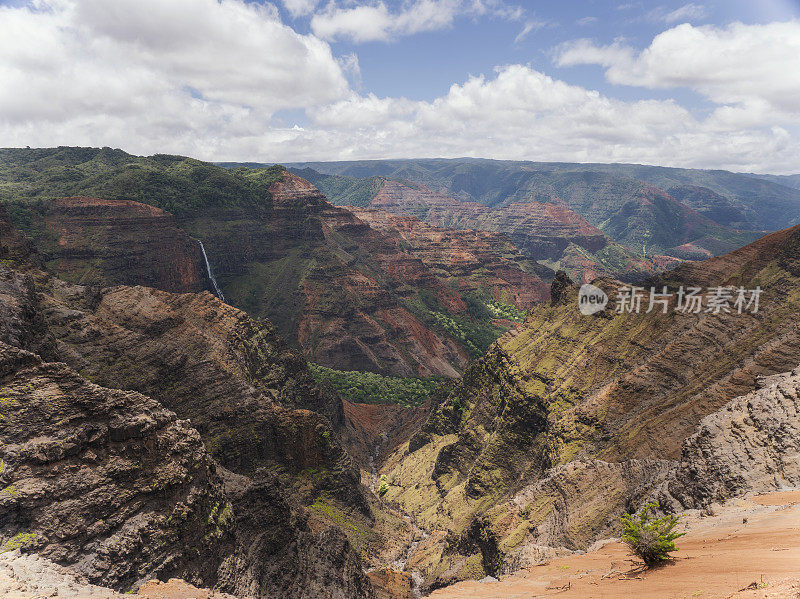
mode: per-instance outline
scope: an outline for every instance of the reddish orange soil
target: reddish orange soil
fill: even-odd
[[[200,589],[180,579],[170,579],[169,582],[149,581],[139,589],[135,599],[235,599],[230,595],[206,589]]]
[[[437,599],[493,598],[516,599],[556,596],[560,598],[601,599],[667,599],[690,598],[712,599],[733,598],[800,598],[800,490],[765,495],[747,500],[732,500],[725,506],[715,506],[718,515],[701,518],[697,516],[685,516],[688,533],[678,541],[679,549],[675,561],[660,568],[643,572],[621,543],[611,542],[593,552],[561,558],[513,575],[495,583],[464,582],[435,592],[430,597]]]

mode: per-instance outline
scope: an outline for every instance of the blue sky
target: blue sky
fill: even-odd
[[[171,152],[213,160],[282,161],[465,156],[513,159],[642,163],[776,173],[800,173],[800,0],[771,0],[520,2],[510,0],[69,0],[0,0],[0,146],[106,145],[141,154]]]
[[[636,47],[645,48],[657,34],[683,21],[699,25],[725,25],[732,22],[759,24],[800,18],[800,0],[721,0],[706,2],[665,1],[656,3],[619,0],[599,0],[584,2],[567,0],[552,2],[513,2],[524,11],[520,18],[460,16],[455,19],[452,27],[409,35],[399,35],[383,40],[355,43],[347,38],[330,40],[334,51],[340,54],[356,53],[360,67],[360,89],[381,96],[403,96],[410,99],[430,101],[446,93],[452,83],[463,81],[471,75],[490,74],[497,65],[523,63],[567,82],[599,90],[609,95],[628,100],[678,98],[688,106],[704,109],[710,106],[701,96],[687,89],[645,90],[637,87],[608,85],[602,71],[594,66],[557,67],[553,62],[553,48],[577,38],[589,38],[602,44],[609,44],[619,38]],[[309,15],[293,17],[283,4],[278,4],[282,17],[296,29],[305,33],[312,33]],[[515,41],[529,22],[536,25],[523,39]],[[386,2],[391,11],[400,12],[403,2]]]

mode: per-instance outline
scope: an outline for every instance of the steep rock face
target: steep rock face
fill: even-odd
[[[619,516],[630,509],[637,509],[674,472],[675,463],[668,460],[648,459],[612,463],[595,460],[574,461],[549,470],[543,478],[518,490],[507,504],[502,504],[488,513],[504,539],[501,545],[511,557],[506,561],[510,569],[522,564],[513,562],[516,557],[524,559],[526,545],[531,544],[553,547],[564,547],[574,550],[586,549],[594,540],[603,536],[613,536],[618,532]]]
[[[575,211],[597,226],[612,239],[643,255],[670,253],[669,248],[690,242],[709,251],[714,255],[725,253],[755,239],[757,234],[743,233],[714,221],[693,207],[682,203],[661,188],[638,181],[622,179],[597,173],[580,175],[566,173],[561,175],[552,187],[543,181],[543,189],[557,194]]]
[[[680,460],[651,459],[610,462],[593,459],[578,459],[547,470],[541,476],[533,475],[507,499],[496,504],[483,504],[484,511],[472,519],[466,530],[480,525],[484,538],[492,538],[503,572],[508,573],[540,563],[567,550],[586,550],[595,540],[619,534],[619,515],[632,512],[650,501],[658,501],[663,509],[674,513],[689,508],[702,508],[712,503],[755,492],[762,493],[797,486],[800,482],[800,446],[798,440],[800,368],[791,372],[759,378],[756,383],[760,389],[734,399],[703,419],[683,444]],[[485,555],[477,556],[462,542],[463,536],[432,538],[410,557],[410,563],[423,574],[427,589],[488,572]],[[409,482],[406,472],[415,468],[411,453],[388,477],[396,486],[405,487]],[[453,501],[450,491],[435,508],[440,513],[432,522],[445,522],[442,512],[451,517],[466,507]],[[426,453],[428,445],[411,442],[409,451]],[[466,514],[477,512],[467,497]],[[410,505],[409,499],[400,494],[401,504]],[[457,518],[451,531],[463,528]],[[418,515],[427,519],[432,514],[424,510]],[[419,478],[412,478],[417,490],[419,495]]]
[[[34,252],[33,243],[13,227],[11,220],[5,207],[0,203],[0,260],[5,260],[17,263],[23,263],[29,260]]]
[[[44,363],[35,355],[0,343],[0,384],[2,388],[0,430],[5,444],[0,448],[0,538],[7,547],[21,547],[68,566],[91,582],[124,591],[151,578],[166,579],[177,576],[203,586],[214,586],[249,597],[334,598],[372,597],[372,590],[357,557],[341,530],[327,526],[312,532],[306,512],[285,495],[286,483],[273,474],[252,479],[223,471],[224,484],[197,431],[152,399],[134,392],[107,389],[87,382],[62,363]]]
[[[217,583],[216,570],[224,551],[232,550],[232,522],[221,516],[231,510],[223,495],[222,485],[196,431],[154,401],[137,393],[112,390],[92,385],[61,363],[44,363],[35,355],[0,343],[1,420],[0,473],[0,519],[3,536],[60,563],[69,564],[93,582],[124,589],[147,576],[180,576],[209,585]]]
[[[41,190],[20,182],[23,197],[12,206],[19,221],[35,240],[50,269],[69,281],[95,285],[136,284],[176,292],[210,289],[200,242],[228,302],[257,317],[269,317],[279,332],[310,359],[330,367],[373,371],[387,374],[453,377],[509,325],[484,316],[473,323],[461,291],[451,289],[439,275],[391,238],[375,230],[345,210],[332,206],[314,186],[281,168],[230,170],[178,157],[137,158],[125,154],[82,149],[21,156],[19,168],[46,181]],[[479,295],[491,298],[493,281],[502,280],[507,296],[527,298],[530,280],[498,263],[503,272],[488,272]],[[108,200],[84,197],[50,198],[82,185],[88,190],[107,190]],[[52,179],[50,165],[66,162],[74,184],[64,185]],[[177,221],[160,207],[174,208]],[[30,204],[28,193],[43,201]],[[117,183],[106,182],[103,173]]]
[[[396,452],[384,469],[393,484],[385,496],[396,501],[425,526],[462,533],[478,518],[488,518],[505,550],[514,552],[522,540],[562,543],[577,548],[594,537],[632,500],[655,496],[684,455],[687,464],[676,484],[703,503],[706,497],[797,480],[781,471],[796,468],[794,391],[772,389],[773,403],[760,406],[755,397],[741,400],[749,407],[708,417],[687,449],[683,444],[705,417],[754,388],[759,377],[792,369],[800,349],[800,298],[797,294],[800,226],[768,236],[734,253],[697,264],[685,265],[653,282],[653,286],[727,285],[763,288],[759,311],[686,314],[672,310],[646,313],[647,299],[640,314],[614,312],[613,305],[595,316],[582,316],[577,308],[575,287],[563,280],[552,305],[534,308],[523,327],[506,334],[465,376],[409,444],[408,453]],[[470,555],[461,555],[449,541],[421,552],[420,565],[431,585],[442,576],[468,577]],[[528,487],[533,521],[508,506],[492,512],[499,499],[514,497]],[[614,298],[621,284],[599,279],[596,283]],[[594,494],[604,476],[608,482],[604,501]]]
[[[197,292],[206,288],[206,274],[200,245],[177,226],[172,215],[154,206],[126,200],[111,200],[83,197],[70,197],[54,201],[43,216],[47,233],[53,243],[43,251],[47,268],[64,278],[78,283],[104,286],[116,284],[138,284],[176,292]]]
[[[542,270],[540,265],[522,256],[508,238],[501,234],[485,231],[462,229],[446,229],[429,225],[412,216],[397,215],[381,210],[351,208],[351,212],[375,229],[398,240],[400,245],[438,275],[449,286],[469,293],[488,288],[496,299],[505,300],[522,308],[544,300],[550,290],[536,273]]]
[[[191,422],[199,430],[211,454],[227,468],[247,475],[266,465],[278,463],[294,474],[308,468],[325,466],[325,474],[317,479],[317,491],[323,488],[355,504],[364,505],[358,493],[358,474],[351,460],[332,436],[331,426],[340,427],[343,422],[341,399],[317,387],[305,363],[289,351],[267,323],[252,322],[244,313],[219,301],[209,293],[177,295],[142,287],[115,287],[96,292],[50,279],[45,287],[42,301],[50,331],[58,340],[59,355],[88,378],[101,384],[146,393]]]
[[[6,306],[13,317],[3,321],[0,338],[40,346],[36,330],[46,338],[45,350],[75,366],[86,377],[122,388],[146,390],[170,405],[181,417],[193,417],[202,433],[178,420],[176,434],[152,439],[141,431],[157,432],[177,418],[152,399],[131,391],[113,391],[90,385],[63,364],[45,365],[63,388],[63,397],[35,371],[26,370],[24,379],[3,388],[10,398],[5,407],[31,408],[14,416],[31,423],[19,450],[7,444],[3,471],[11,476],[19,472],[25,479],[7,481],[10,496],[18,482],[25,485],[24,503],[15,508],[16,520],[3,518],[1,534],[20,541],[23,524],[40,531],[35,538],[52,539],[48,555],[65,564],[98,561],[82,540],[86,528],[123,535],[108,551],[110,563],[131,564],[132,571],[114,572],[100,560],[95,580],[124,589],[140,578],[174,575],[256,597],[370,597],[372,592],[358,556],[338,527],[351,509],[366,523],[372,518],[359,483],[359,474],[324,414],[343,427],[342,401],[317,389],[304,363],[285,348],[266,324],[256,323],[208,293],[177,295],[145,288],[115,287],[103,291],[72,285],[40,272],[25,276],[0,265],[0,291],[11,300]],[[204,527],[189,526],[196,539],[185,536],[169,511],[150,517],[143,512],[148,489],[157,489],[158,506],[176,507],[165,490],[204,481],[189,458],[180,455],[188,447],[224,479],[213,484],[216,499],[199,518]],[[100,406],[105,397],[123,398],[92,417],[112,419],[111,432],[94,439],[93,425],[66,426],[77,417],[57,412],[73,408],[73,400]],[[61,543],[67,511],[99,515],[100,521],[76,526],[76,544]],[[72,456],[78,442],[91,444],[83,469],[51,461]],[[321,497],[342,514],[338,521],[306,508]],[[125,458],[107,460],[103,443],[120,435],[123,441],[113,446]],[[87,468],[99,476],[100,492],[91,491],[82,479]],[[116,520],[101,515],[115,509],[133,522],[118,529]],[[33,405],[25,394],[41,382],[45,398]],[[201,440],[205,439],[212,454],[238,474],[213,464]],[[64,469],[63,487],[45,482],[56,476],[51,468]],[[34,449],[29,465],[16,466],[19,455],[26,456]],[[157,544],[151,550],[135,540],[141,535]],[[141,459],[133,453],[139,442],[148,453]],[[18,312],[36,311],[36,318],[25,319]],[[37,357],[13,348],[37,364]],[[177,446],[170,454],[167,440]],[[129,553],[141,553],[143,562]]]
[[[40,299],[37,294],[34,273],[30,272],[24,274],[2,266],[0,270],[0,341],[44,355],[55,356],[55,340],[49,333],[47,323],[40,309]]]
[[[299,508],[287,488],[286,479],[274,473],[264,472],[252,480],[225,472],[225,489],[232,503],[236,526],[236,550],[221,566],[219,575],[223,582],[222,588],[241,597],[286,597],[292,599],[311,599],[322,597],[332,599],[372,599],[373,590],[359,557],[340,528],[319,521],[313,522],[311,511]]]
[[[542,560],[553,546],[584,550],[595,539],[618,534],[619,514],[632,511],[649,501],[657,500],[663,509],[675,512],[688,508],[702,508],[712,503],[751,493],[762,493],[795,487],[800,481],[800,368],[790,372],[757,378],[757,389],[734,399],[701,420],[695,430],[683,443],[679,460],[637,459],[609,463],[597,460],[576,460],[549,470],[544,477],[519,489],[509,501],[489,510],[486,516],[500,540],[499,548],[505,553],[504,567],[510,571]]]
[[[528,377],[541,377],[546,383],[542,388],[559,415],[553,447],[562,462],[579,450],[608,460],[632,457],[678,457],[681,441],[689,435],[701,418],[725,404],[728,400],[750,390],[757,376],[786,370],[792,366],[800,340],[797,335],[798,304],[793,290],[796,279],[791,270],[797,259],[796,241],[800,233],[796,228],[773,234],[733,253],[701,263],[685,265],[652,283],[658,288],[666,284],[674,291],[681,285],[762,287],[760,311],[685,314],[674,310],[674,299],[666,315],[657,309],[646,315],[647,299],[640,314],[619,314],[608,309],[601,317],[581,317],[574,304],[542,309],[531,317],[519,335],[506,338],[501,344]],[[614,299],[619,285],[602,283]],[[669,435],[664,435],[665,423],[669,422]]]
[[[423,185],[407,184],[392,180],[387,180],[369,204],[370,206],[392,212],[413,215],[435,226],[493,231],[506,233],[525,255],[554,269],[565,269],[574,279],[585,280],[605,275],[626,279],[634,279],[655,272],[654,266],[608,238],[603,232],[591,225],[554,195],[541,196],[541,201],[518,201],[492,206],[457,199],[444,193],[433,191]]]
[[[701,507],[709,503],[750,492],[766,492],[800,485],[800,368],[791,372],[759,379],[758,384],[763,388],[732,400],[722,409],[701,420],[696,432],[685,441],[678,470],[668,486],[670,492],[684,507]]]
[[[182,223],[192,234],[204,241],[217,277],[228,301],[254,315],[270,317],[284,337],[296,339],[308,359],[331,367],[405,375],[434,375],[455,376],[467,364],[468,356],[461,338],[436,323],[435,317],[420,305],[419,293],[434,297],[446,315],[466,312],[462,297],[451,289],[417,257],[399,248],[396,242],[345,210],[330,205],[313,185],[288,172],[270,188],[272,207],[263,213],[243,211],[206,212],[203,217]]]
[[[406,442],[417,429],[425,422],[429,410],[427,405],[416,407],[407,407],[396,405],[358,404],[343,400],[346,421],[347,425],[342,431],[342,436],[350,454],[362,464],[376,466],[399,446]]]

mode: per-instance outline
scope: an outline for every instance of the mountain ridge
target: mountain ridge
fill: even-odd
[[[656,168],[633,165],[599,165],[535,163],[481,160],[410,160],[289,164],[290,168],[305,175],[329,193],[334,203],[368,206],[381,196],[374,188],[387,182],[428,186],[432,191],[452,197],[449,203],[462,202],[465,209],[479,203],[499,210],[516,202],[546,202],[562,204],[574,210],[609,237],[642,256],[666,254],[675,258],[696,260],[727,252],[752,241],[766,230],[775,230],[800,220],[800,194],[785,187],[724,171],[667,170],[669,177]],[[321,169],[315,175],[312,166]],[[354,175],[370,179],[356,179]]]
[[[740,285],[763,290],[758,313],[683,314],[679,312],[617,313],[612,306],[593,316],[582,316],[577,308],[577,285],[567,286],[551,303],[531,310],[524,326],[501,337],[480,360],[474,362],[445,399],[432,408],[431,416],[416,435],[387,460],[383,470],[390,484],[386,494],[428,530],[448,530],[447,537],[431,537],[413,560],[431,588],[474,575],[469,564],[480,565],[477,576],[497,573],[488,554],[520,557],[526,543],[584,549],[625,510],[657,495],[702,420],[758,387],[761,377],[793,370],[800,350],[798,276],[800,225],[772,234],[730,255],[685,265],[652,280],[652,285]],[[614,298],[621,283],[600,278],[593,282]],[[698,458],[691,452],[691,463],[679,484],[686,486]],[[749,487],[728,482],[722,486],[734,495]],[[704,505],[715,492],[697,492],[696,503]],[[490,548],[468,539],[494,539]],[[526,559],[541,559],[544,554],[533,552]],[[719,474],[725,466],[708,466]],[[777,413],[792,418],[789,409]]]
[[[282,336],[299,346],[308,358],[325,366],[407,376],[457,376],[471,356],[477,355],[513,323],[495,321],[485,314],[478,319],[467,311],[464,292],[442,284],[448,273],[437,274],[399,246],[399,242],[373,230],[344,209],[332,206],[314,187],[280,167],[226,170],[203,162],[175,156],[134,157],[111,149],[59,148],[48,150],[0,151],[0,177],[9,183],[0,194],[16,223],[35,240],[49,267],[74,282],[106,284],[145,284],[172,291],[195,291],[210,287],[197,240],[201,240],[226,300],[257,317],[269,317]],[[539,286],[537,293],[521,289],[507,295],[513,298],[540,298],[546,294],[546,286],[535,278],[548,269],[528,268],[523,260],[505,263],[521,286]],[[474,275],[468,300],[486,305],[494,300],[490,272]],[[77,192],[103,197],[86,206],[87,200],[64,200]],[[161,210],[176,209],[175,216],[143,209],[145,203]],[[137,221],[136,210],[150,216]],[[519,301],[514,308],[524,310],[527,306]]]

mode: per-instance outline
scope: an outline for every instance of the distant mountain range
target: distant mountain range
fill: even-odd
[[[751,174],[747,174],[749,176],[766,180],[788,187],[795,189],[800,189],[800,174],[788,175]]]
[[[335,162],[314,162],[286,164],[290,168],[310,168],[324,174],[339,175],[357,178],[380,176],[423,183],[435,189],[446,190],[457,197],[479,202],[490,206],[516,200],[545,198],[554,193],[578,209],[583,205],[596,203],[604,199],[612,201],[610,206],[601,206],[602,214],[627,202],[643,190],[643,184],[658,188],[670,194],[674,191],[682,195],[682,203],[722,225],[741,229],[762,230],[776,230],[800,219],[800,191],[786,192],[786,182],[796,181],[798,177],[752,176],[719,170],[686,169],[628,164],[543,163],[476,159],[432,159]]]
[[[423,203],[412,191],[404,190],[405,199],[386,209],[414,215],[431,222],[509,232],[524,214],[533,216],[549,204],[575,213],[596,229],[634,254],[621,259],[631,270],[610,268],[617,277],[630,278],[648,269],[643,265],[633,266],[637,257],[663,263],[664,257],[695,260],[722,254],[750,242],[767,231],[776,230],[800,222],[800,190],[785,186],[796,180],[789,177],[759,177],[727,172],[621,164],[540,163],[470,159],[432,159],[305,163],[291,164],[287,166],[316,185],[337,205],[374,206],[383,203],[386,185],[402,185],[426,196]],[[588,261],[597,263],[594,272],[601,272],[610,265],[603,257],[589,256]],[[533,258],[554,260],[551,256],[528,252]],[[569,268],[569,256],[555,264]],[[593,254],[592,248],[579,244],[584,254]]]

